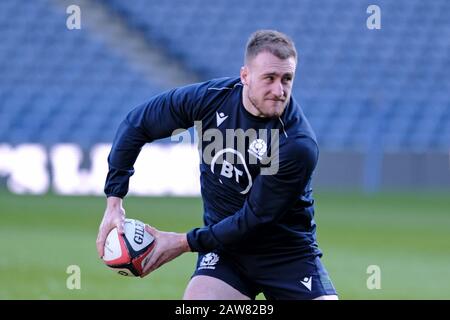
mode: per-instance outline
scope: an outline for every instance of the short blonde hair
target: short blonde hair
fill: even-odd
[[[258,30],[252,34],[249,38],[246,46],[245,57],[245,62],[247,65],[249,61],[257,56],[260,52],[268,52],[272,54],[281,59],[287,59],[290,57],[294,57],[297,62],[297,52],[294,43],[291,38],[284,34],[280,32],[273,30]]]

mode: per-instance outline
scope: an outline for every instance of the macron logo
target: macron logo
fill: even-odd
[[[300,280],[301,283],[310,291],[311,291],[312,283],[312,277],[306,277],[302,280]]]
[[[221,112],[221,113],[216,112],[216,117],[217,127],[219,127],[228,117],[229,116],[225,116],[225,114]]]

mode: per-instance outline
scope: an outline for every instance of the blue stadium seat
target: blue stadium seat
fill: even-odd
[[[107,133],[116,129],[117,119],[110,122],[111,110],[122,116],[130,109],[161,89],[143,79],[129,66],[129,62],[118,56],[96,37],[91,36],[89,30],[77,31],[68,31],[65,27],[66,12],[56,7],[52,2],[44,0],[21,3],[9,0],[0,2],[0,24],[2,32],[0,36],[0,96],[2,100],[0,111],[0,141],[14,144],[34,141],[48,144],[71,141],[84,145],[94,143],[100,127]],[[96,119],[102,123],[101,127],[91,119]],[[107,141],[112,141],[111,135]]]
[[[212,2],[207,0],[130,1],[114,0],[100,0],[101,4],[121,17],[130,29],[138,30],[147,42],[157,47],[203,79],[225,76],[237,76],[243,60],[243,49],[250,33],[259,28],[276,28],[291,35],[299,52],[299,64],[294,93],[314,127],[322,147],[333,149],[364,149],[373,135],[383,136],[384,148],[391,150],[448,150],[450,146],[450,61],[448,57],[450,50],[450,25],[448,21],[450,2],[446,0],[423,1],[419,0],[377,1],[382,10],[382,30],[366,29],[367,1],[350,0],[344,5],[338,1],[257,0]],[[33,136],[47,143],[69,139],[87,145],[98,140],[109,141],[120,120],[130,108],[144,101],[161,89],[140,77],[126,59],[118,56],[86,29],[81,32],[69,32],[61,26],[66,16],[48,0],[32,1],[21,4],[9,0],[0,2],[0,71],[0,142],[19,142]],[[58,124],[67,120],[70,130]],[[29,118],[21,119],[23,113],[30,113]],[[103,122],[102,117],[113,120]]]

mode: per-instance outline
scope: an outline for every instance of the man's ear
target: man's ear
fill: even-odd
[[[240,70],[240,75],[241,81],[243,84],[244,85],[248,85],[248,67],[246,66],[242,66]]]

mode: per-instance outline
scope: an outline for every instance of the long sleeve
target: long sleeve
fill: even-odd
[[[200,83],[171,90],[151,98],[148,102],[137,107],[130,112],[120,125],[114,139],[111,151],[108,157],[109,170],[106,179],[104,191],[107,196],[115,196],[123,198],[127,194],[129,185],[129,179],[134,173],[134,164],[144,144],[159,139],[168,137],[177,129],[186,129],[193,126],[195,120],[200,117],[200,109],[202,105],[202,101],[208,83]]]
[[[262,227],[275,222],[282,217],[302,194],[309,181],[314,170],[318,159],[318,147],[312,139],[305,137],[289,138],[284,146],[280,146],[279,159],[280,168],[275,175],[260,175],[255,179],[254,184],[242,208],[233,215],[226,218],[215,224],[191,230],[187,236],[190,247],[194,251],[204,252],[219,248],[224,249],[230,246],[236,246],[248,236]]]

